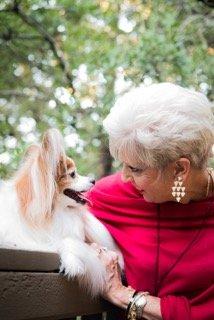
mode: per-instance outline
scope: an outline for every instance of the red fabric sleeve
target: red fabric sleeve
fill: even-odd
[[[183,296],[179,297],[170,295],[165,297],[161,298],[161,312],[163,320],[190,320],[191,318],[190,306],[188,300],[184,297]]]
[[[190,300],[183,296],[175,296],[171,295],[161,298],[161,312],[163,320],[214,320],[214,284],[212,286],[194,299]]]

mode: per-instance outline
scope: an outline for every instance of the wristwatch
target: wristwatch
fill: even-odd
[[[135,302],[136,308],[136,319],[141,319],[143,318],[143,314],[144,308],[145,307],[147,303],[147,299],[146,295],[141,295],[138,299],[137,298]]]
[[[147,297],[149,294],[149,292],[141,292],[135,291],[134,295],[132,297],[127,309],[127,314],[126,319],[129,320],[142,320],[143,316],[144,307],[146,306],[147,302]]]

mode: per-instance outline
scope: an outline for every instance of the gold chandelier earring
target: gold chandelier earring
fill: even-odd
[[[182,177],[178,177],[174,182],[174,186],[172,188],[172,195],[176,200],[177,202],[181,202],[180,201],[185,195],[185,186],[183,186],[183,181]]]

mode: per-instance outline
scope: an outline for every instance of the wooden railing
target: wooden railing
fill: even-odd
[[[42,319],[66,319],[99,320],[103,319],[110,320],[118,320],[123,319],[123,313],[112,305],[100,298],[92,300],[90,296],[79,287],[77,281],[69,280],[58,273],[59,265],[59,255],[52,253],[47,253],[24,251],[20,250],[0,249],[0,320],[7,320]]]

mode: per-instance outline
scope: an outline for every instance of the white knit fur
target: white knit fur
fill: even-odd
[[[95,242],[112,250],[119,254],[121,267],[123,267],[122,257],[118,248],[107,230],[93,215],[89,213],[84,205],[64,194],[64,191],[68,189],[76,192],[87,191],[93,184],[89,178],[78,175],[75,165],[72,159],[66,157],[61,136],[57,130],[51,128],[45,135],[41,145],[33,145],[29,149],[22,165],[13,179],[4,183],[0,190],[0,246],[9,248],[39,251],[58,252],[61,259],[61,271],[63,270],[68,277],[73,277],[77,276],[81,285],[83,286],[94,296],[102,292],[106,285],[106,276],[105,269],[99,259],[95,250],[88,243]],[[75,177],[70,176],[75,171]],[[81,193],[77,193],[82,197]]]
[[[119,98],[104,121],[104,127],[109,135],[110,141],[110,150],[113,156],[123,161],[126,159],[132,160],[139,164],[143,163],[153,167],[163,167],[168,163],[182,156],[187,156],[195,167],[201,167],[205,166],[210,155],[211,149],[214,142],[214,118],[211,109],[211,104],[204,94],[189,90],[177,85],[169,83],[152,84],[147,87],[142,86],[133,89]]]

